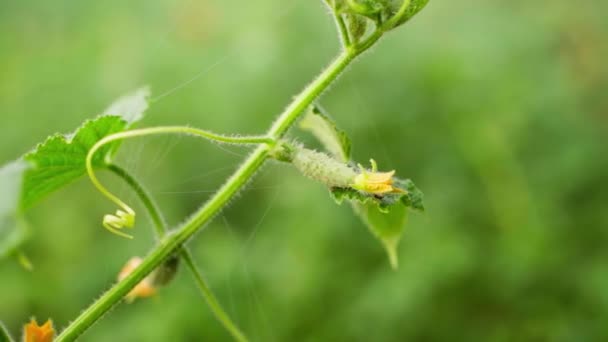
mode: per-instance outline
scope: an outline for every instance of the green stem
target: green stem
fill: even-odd
[[[190,252],[185,247],[182,251],[181,256],[192,273],[200,292],[216,317],[228,331],[236,341],[245,342],[249,340],[245,336],[233,322],[228,315],[223,309],[221,305],[206,282],[201,273],[199,272]]]
[[[249,181],[267,159],[270,146],[263,144],[258,146],[220,189],[189,219],[185,223],[162,239],[152,251],[145,257],[140,265],[128,276],[113,286],[84,311],[57,337],[56,342],[73,341],[98,320],[117,303],[135,286],[198,231],[232,199],[235,194]],[[307,107],[314,101],[363,50],[359,49],[347,49],[340,54],[316,79],[299,94],[274,123],[263,142],[275,142],[283,136]]]
[[[194,278],[201,294],[218,320],[224,327],[237,341],[242,342],[248,341],[245,336],[233,322],[223,308],[218,300],[215,296],[206,282],[201,272],[196,265],[189,250],[184,245],[180,254]],[[136,193],[146,208],[155,228],[156,234],[159,239],[163,237],[167,231],[167,224],[159,208],[143,186],[129,172],[114,164],[111,163],[107,165],[108,169],[124,180]]]
[[[310,84],[298,95],[278,118],[268,132],[268,136],[272,137],[277,140],[284,136],[295,121],[306,108],[322,93],[354,59],[362,50],[346,49]]]

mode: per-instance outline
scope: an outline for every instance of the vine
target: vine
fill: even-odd
[[[21,159],[0,169],[0,186],[4,180],[22,184],[22,188],[13,191],[17,199],[9,205],[6,213],[0,211],[0,219],[6,216],[16,228],[21,220],[23,211],[52,190],[58,189],[77,177],[86,174],[97,189],[118,207],[115,213],[104,216],[102,224],[108,231],[125,238],[133,238],[123,230],[136,225],[136,213],[132,208],[102,185],[96,175],[96,169],[107,169],[130,186],[143,204],[153,224],[157,238],[157,243],[146,257],[132,259],[121,272],[118,281],[87,308],[56,337],[54,341],[73,341],[79,337],[113,307],[125,299],[147,296],[171,281],[181,259],[190,271],[201,294],[218,320],[237,342],[248,340],[227,314],[211,291],[185,244],[211,220],[246,185],[265,162],[270,159],[290,163],[305,176],[326,185],[338,204],[347,199],[370,230],[383,244],[387,251],[391,265],[397,267],[396,248],[404,227],[408,209],[423,210],[422,194],[409,179],[395,178],[396,170],[381,172],[372,158],[370,170],[351,160],[349,138],[315,102],[328,87],[350,64],[371,47],[385,34],[406,22],[423,8],[429,0],[324,0],[334,19],[342,46],[341,52],[316,78],[297,95],[263,135],[243,136],[218,134],[192,127],[172,126],[131,129],[131,124],[139,120],[147,106],[148,91],[144,89],[115,103],[102,116],[86,123],[72,136],[53,136]],[[209,200],[182,224],[172,230],[168,229],[160,209],[141,183],[126,170],[112,162],[112,156],[122,140],[158,134],[184,134],[202,138],[218,143],[254,146],[253,151]],[[298,120],[302,118],[301,127],[314,135],[325,147],[327,152],[313,151],[285,136]],[[19,246],[26,240],[23,231],[15,228],[13,239],[0,251],[27,261]],[[26,336],[52,336],[54,331],[50,323],[40,326],[34,321],[27,325]],[[71,157],[64,167],[69,173],[55,171],[58,162],[65,162],[66,157],[57,159],[57,155]]]

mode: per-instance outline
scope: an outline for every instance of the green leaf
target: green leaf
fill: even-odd
[[[351,145],[351,141],[347,134],[343,130],[339,129],[335,123],[323,109],[317,105],[312,105],[308,112],[300,122],[300,127],[311,132],[333,156],[345,162],[350,159]]]
[[[353,203],[354,210],[358,213],[362,220],[373,234],[383,245],[388,255],[391,266],[395,270],[398,266],[398,257],[397,248],[404,231],[407,219],[407,207],[403,205],[396,205],[389,207],[387,211],[381,211],[375,203]]]
[[[395,178],[394,183],[395,186],[401,189],[406,190],[406,193],[400,197],[400,201],[407,207],[420,211],[424,211],[425,209],[423,202],[423,194],[410,179],[402,180]]]
[[[397,250],[398,245],[405,228],[409,208],[420,211],[424,211],[423,198],[423,194],[410,179],[402,180],[394,178],[394,186],[406,191],[403,193],[392,193],[381,195],[368,194],[351,188],[335,188],[329,189],[333,197],[339,205],[345,200],[350,200],[354,210],[372,233],[383,245],[388,255],[391,266],[396,269],[398,265]]]
[[[23,183],[21,203],[23,209],[27,209],[50,193],[72,182],[85,174],[86,170],[85,162],[88,151],[94,144],[105,136],[125,130],[129,123],[117,116],[103,116],[87,122],[76,131],[72,138],[61,135],[57,135],[50,137],[33,151],[24,156],[24,160],[30,163],[32,167],[26,171]],[[105,157],[109,155],[114,146],[110,144],[100,149],[93,159],[93,166],[102,168],[105,164]]]
[[[146,87],[117,100],[95,119],[87,121],[73,133],[68,135],[57,134],[50,137],[44,142],[17,161],[8,164],[0,169],[0,188],[2,192],[0,196],[0,258],[14,254],[18,248],[28,237],[28,231],[23,218],[23,212],[31,207],[47,195],[67,185],[86,174],[86,157],[90,148],[105,136],[126,130],[134,123],[143,117],[143,113],[148,107],[147,99],[150,93]],[[106,166],[106,161],[115,151],[119,145],[115,143],[102,147],[93,159],[93,166],[97,168]]]
[[[59,134],[50,137],[43,143],[37,146],[35,150],[25,155],[24,159],[30,163],[32,167],[26,171],[22,190],[21,207],[26,210],[50,193],[74,181],[86,173],[85,163],[87,154],[90,148],[105,136],[126,130],[135,122],[143,117],[143,112],[148,108],[147,99],[149,92],[148,88],[143,88],[131,94],[120,98],[107,108],[103,114],[95,119],[87,121],[73,133],[66,136]],[[116,150],[118,144],[108,144],[100,149],[95,155],[93,162],[93,167],[103,167],[107,158]]]
[[[0,322],[0,342],[12,342],[14,341],[10,334],[9,335],[8,331],[2,322]]]
[[[399,202],[399,197],[387,195],[383,196],[371,195],[352,188],[343,188],[335,187],[330,189],[330,192],[337,204],[342,204],[344,200],[348,200],[354,203],[361,203],[363,204],[372,203],[376,205],[380,211],[387,212],[388,210],[387,208]]]
[[[356,201],[361,203],[365,203],[369,201],[375,201],[374,197],[363,193],[357,190],[350,188],[345,188],[335,187],[330,189],[330,193],[336,202],[336,203],[340,205],[346,200]]]
[[[387,212],[389,207],[399,204],[418,211],[424,211],[423,194],[410,179],[402,180],[394,177],[394,185],[398,188],[406,191],[402,193],[390,193],[381,195],[375,194],[370,194],[351,188],[345,188],[335,187],[330,189],[330,192],[337,204],[342,204],[343,200],[348,200],[364,204],[369,203],[375,203],[380,211]]]
[[[364,17],[356,15],[350,13],[346,13],[345,16],[349,32],[354,42],[358,42],[364,35],[366,33],[367,29],[368,20]]]

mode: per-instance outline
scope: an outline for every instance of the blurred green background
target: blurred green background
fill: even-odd
[[[607,2],[471,0],[467,2],[434,0],[412,22],[390,35],[346,72],[321,101],[353,139],[355,159],[364,162],[373,156],[382,169],[397,169],[400,176],[412,178],[426,194],[427,213],[413,215],[400,247],[400,269],[392,272],[381,247],[346,205],[336,206],[323,186],[303,178],[288,166],[270,162],[246,190],[190,244],[199,265],[228,311],[253,341],[599,341],[608,338],[608,211],[606,205],[608,174],[608,86]],[[296,0],[230,1],[213,0],[131,1],[24,1],[0,2],[0,163],[15,159],[55,132],[71,132],[84,120],[96,115],[118,96],[149,83],[155,100],[142,125],[187,124],[220,132],[262,133],[289,101],[338,52],[333,24],[321,1]],[[83,179],[41,203],[28,214],[35,235],[25,249],[35,266],[34,272],[23,271],[13,260],[0,263],[0,318],[15,334],[32,315],[63,327],[113,282],[119,269],[132,255],[144,255],[154,242],[150,222],[141,219],[132,242],[108,233],[101,226],[102,215],[116,209]],[[128,141],[119,154],[119,162],[146,182],[173,225],[178,224],[214,191],[239,163],[248,150],[219,146],[184,137],[161,137]],[[117,307],[81,338],[85,341],[229,341],[198,294],[188,272],[182,269],[175,281],[155,298]],[[136,197],[116,179],[104,173],[104,181],[133,204]],[[314,144],[309,138],[297,133],[301,140]]]

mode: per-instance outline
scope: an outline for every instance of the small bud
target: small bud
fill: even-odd
[[[39,326],[36,320],[33,317],[30,322],[24,326],[24,342],[52,342],[53,340],[55,331],[54,331],[52,323],[50,319],[45,322],[42,326]]]
[[[127,302],[131,303],[137,298],[145,298],[150,297],[156,294],[157,290],[154,284],[154,277],[149,275],[149,276],[145,278],[139,283],[129,292],[125,298]],[[142,263],[142,259],[139,257],[133,257],[128,261],[119,273],[117,278],[119,282],[120,281],[127,277],[130,274]]]

